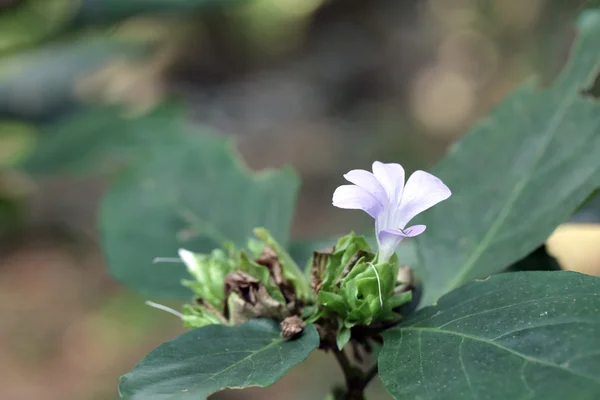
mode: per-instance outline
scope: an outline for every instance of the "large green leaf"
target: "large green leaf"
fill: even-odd
[[[279,325],[275,322],[266,320],[252,320],[244,324],[232,326],[211,325],[185,333],[173,340],[163,344],[149,354],[130,372],[121,378],[119,390],[122,399],[130,400],[191,399],[197,400],[206,399],[210,394],[226,388],[242,388],[252,386],[264,387],[275,383],[290,369],[304,360],[319,344],[319,335],[313,325],[307,326],[299,338],[290,340],[280,337]]]
[[[561,400],[567,398],[596,400],[600,397],[600,278],[565,271],[559,272],[528,272],[501,274],[462,287],[441,298],[438,305],[422,309],[400,325],[384,333],[384,346],[379,358],[380,375],[388,391],[397,399],[461,399],[528,399]]]
[[[291,168],[254,174],[241,165],[228,140],[214,136],[167,113],[163,119],[153,118],[154,127],[138,119],[138,123],[147,129],[149,144],[139,144],[144,150],[137,160],[113,185],[102,201],[99,219],[102,235],[102,246],[110,269],[113,275],[131,287],[151,296],[187,299],[192,293],[180,284],[181,279],[190,277],[182,264],[151,264],[154,257],[176,257],[178,248],[183,247],[195,252],[206,253],[228,241],[244,247],[254,227],[266,227],[282,245],[286,246],[299,182],[297,176]],[[158,139],[152,137],[156,132],[160,132]],[[124,136],[128,132],[118,132]]]
[[[22,166],[26,171],[38,175],[59,173],[80,176],[126,170],[111,188],[102,203],[99,223],[103,234],[103,245],[109,267],[118,279],[147,295],[187,299],[192,293],[179,282],[189,277],[182,264],[151,264],[155,256],[176,256],[178,248],[185,247],[198,252],[208,252],[229,240],[242,247],[256,226],[265,226],[281,244],[286,244],[298,183],[297,175],[290,169],[254,174],[240,164],[228,141],[187,123],[183,112],[175,105],[164,105],[141,117],[126,117],[115,107],[94,107],[70,114],[53,122],[41,125],[36,151]]]
[[[600,104],[591,97],[580,94],[593,80],[600,67],[600,14],[590,12],[584,16],[579,39],[575,43],[569,63],[560,76],[551,87],[541,90],[530,81],[512,94],[487,118],[478,124],[451,148],[449,153],[433,171],[452,189],[453,195],[446,201],[428,211],[421,220],[428,226],[427,232],[418,238],[421,274],[425,279],[425,305],[434,303],[440,296],[467,281],[497,272],[521,258],[543,243],[556,226],[567,219],[572,212],[600,183]]]

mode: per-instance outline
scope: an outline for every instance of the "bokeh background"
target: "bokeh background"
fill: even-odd
[[[430,167],[472,123],[490,111],[503,97],[531,75],[538,75],[540,86],[551,82],[567,58],[575,32],[572,23],[585,0],[118,0],[0,0],[0,398],[7,400],[36,399],[116,400],[118,379],[152,348],[183,331],[178,319],[144,305],[144,298],[132,293],[109,276],[100,251],[96,222],[97,205],[121,159],[135,156],[137,143],[120,123],[111,123],[111,118],[139,119],[167,100],[182,103],[190,120],[217,133],[233,137],[242,157],[253,170],[292,164],[303,178],[292,233],[296,239],[370,228],[368,217],[331,208],[331,193],[348,169],[367,168],[373,160],[401,162],[408,170]],[[600,274],[600,202],[594,199],[581,215],[558,229],[546,244],[563,268]],[[317,353],[274,386],[263,390],[228,391],[214,397],[225,399],[319,399],[341,375],[332,359]],[[85,111],[99,104],[114,105],[114,112],[98,116]],[[377,382],[370,388],[373,398],[387,398]],[[31,157],[40,160],[33,169],[20,168]],[[311,372],[326,365],[326,373]],[[86,162],[102,160],[93,167]]]

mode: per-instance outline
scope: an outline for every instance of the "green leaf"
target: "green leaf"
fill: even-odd
[[[0,121],[0,170],[11,167],[20,162],[30,154],[35,145],[36,137],[36,129],[30,124],[8,121]]]
[[[593,223],[597,224],[600,223],[600,189],[591,195],[570,219],[568,223],[581,223],[588,224]]]
[[[348,307],[344,299],[341,295],[323,290],[318,292],[318,302],[324,307],[340,315],[347,315]]]
[[[51,116],[77,103],[76,92],[76,85],[79,80],[89,76],[118,56],[121,60],[141,57],[147,53],[147,46],[142,43],[103,37],[85,37],[70,41],[52,44],[0,59],[0,113],[17,117],[32,118]]]
[[[190,13],[208,9],[213,9],[218,6],[227,5],[234,5],[242,0],[140,0],[132,1],[110,0],[83,0],[83,4],[78,14],[76,21],[79,24],[99,23],[114,22],[134,16],[139,15],[166,14],[165,13],[177,15],[188,15]]]
[[[291,239],[289,246],[289,253],[299,266],[306,268],[307,264],[311,260],[314,251],[319,251],[334,246],[342,235],[338,235],[337,237],[308,239]],[[402,241],[396,252],[398,258],[402,265],[407,265],[414,268],[418,263],[416,252],[416,246],[413,240]],[[377,242],[372,233],[364,234],[365,240],[372,249],[377,249]]]
[[[212,311],[201,305],[196,305],[184,304],[182,307],[182,312],[183,316],[181,318],[185,326],[192,328],[198,328],[213,324],[225,324],[226,322],[223,317],[218,315]]]
[[[181,111],[172,105],[164,105],[140,118],[127,118],[118,107],[100,106],[82,109],[64,116],[50,123],[41,125],[35,150],[31,157],[25,161],[22,166],[28,173],[39,176],[62,174],[78,177],[86,177],[106,173],[113,173],[130,164],[139,164],[145,162],[148,157],[148,152],[156,152],[162,146],[167,146],[173,135],[168,133],[174,119],[182,118]]]
[[[149,143],[139,145],[144,149],[133,165],[116,181],[102,201],[99,219],[102,236],[102,246],[110,269],[115,277],[135,289],[149,296],[188,299],[192,293],[179,282],[190,277],[183,264],[151,264],[154,257],[177,257],[178,248],[185,248],[196,253],[207,253],[229,241],[239,247],[245,247],[254,227],[261,226],[269,230],[282,245],[286,246],[299,179],[291,168],[255,174],[245,168],[232,151],[229,141],[212,135],[199,128],[189,125],[181,118],[171,116],[167,113],[163,118],[137,119],[130,122],[140,133],[146,131]]]
[[[424,305],[432,304],[442,295],[468,281],[498,272],[526,255],[543,243],[556,226],[565,221],[576,208],[600,183],[600,104],[592,98],[580,93],[589,86],[600,69],[600,13],[588,13],[582,21],[580,35],[574,46],[568,65],[552,86],[542,90],[530,81],[510,95],[490,116],[479,123],[451,148],[449,153],[432,171],[443,180],[453,192],[453,196],[425,213],[420,221],[428,226],[427,232],[418,238],[418,251],[420,258],[421,275],[424,279]]]
[[[339,350],[342,350],[345,345],[350,341],[351,337],[351,328],[349,328],[343,325],[341,319],[340,320],[340,325],[336,338],[336,343]]]
[[[22,231],[27,221],[27,211],[26,202],[22,198],[11,196],[10,193],[4,193],[0,190],[0,238],[3,246],[10,245],[8,238],[15,236]]]
[[[585,7],[588,8],[600,8],[600,0],[587,0],[589,1],[585,2]]]
[[[383,333],[384,345],[379,357],[379,371],[386,388],[396,399],[486,399],[490,400],[521,399],[561,400],[567,398],[594,400],[600,398],[600,279],[572,272],[538,272],[505,273],[463,286],[441,298],[438,305],[421,310],[399,325]]]
[[[200,298],[205,302],[210,303],[215,309],[222,309],[225,299],[224,282],[227,275],[239,268],[240,263],[239,256],[235,253],[235,249],[228,251],[218,248],[213,250],[208,254],[200,254],[188,253],[192,261],[183,260],[186,265],[187,270],[193,279],[187,280],[183,280],[182,283],[193,291],[196,298]]]
[[[340,238],[336,244],[333,253],[327,256],[327,262],[321,277],[318,277],[322,279],[322,289],[332,291],[334,290],[334,284],[339,278],[344,269],[348,266],[349,261],[361,250],[366,252],[370,251],[369,245],[366,242],[362,236],[357,236],[353,231],[351,233]],[[348,277],[354,276],[357,272],[354,265],[353,270],[349,271]],[[368,261],[372,261],[373,254]],[[353,260],[356,262],[359,260]]]
[[[0,19],[0,25],[2,28],[2,34],[0,37],[0,54],[24,46],[29,46],[47,37],[58,33],[69,21],[73,16],[78,4],[78,0],[29,0],[25,1],[20,1],[5,10],[1,8]]]
[[[292,340],[281,338],[279,326],[276,322],[267,320],[252,320],[244,324],[232,326],[211,325],[185,333],[171,341],[164,343],[145,357],[134,369],[121,378],[119,388],[121,399],[128,400],[164,399],[175,400],[193,399],[197,400],[206,399],[210,394],[226,388],[240,388],[252,386],[266,387],[276,382],[290,369],[304,360],[319,344],[319,336],[314,325],[308,325],[300,336]]]

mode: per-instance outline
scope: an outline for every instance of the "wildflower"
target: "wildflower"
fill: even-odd
[[[349,209],[359,209],[366,212],[375,219],[375,228],[379,251],[378,262],[387,262],[394,253],[401,241],[406,237],[415,237],[425,231],[426,225],[416,225],[406,228],[407,223],[417,215],[449,197],[451,193],[448,187],[438,178],[424,171],[415,171],[409,178],[405,185],[405,172],[401,165],[394,163],[383,163],[376,161],[372,165],[373,173],[365,170],[356,169],[345,174],[344,178],[354,184],[338,186],[333,195],[333,205],[340,208]]]

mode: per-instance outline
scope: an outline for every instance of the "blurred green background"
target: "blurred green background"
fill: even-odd
[[[346,170],[369,167],[373,160],[402,163],[408,170],[430,167],[456,138],[526,78],[538,73],[542,85],[550,81],[565,63],[574,34],[573,18],[586,1],[536,0],[133,0],[0,0],[0,395],[2,399],[117,399],[117,380],[153,347],[183,331],[178,319],[143,305],[145,299],[132,293],[109,276],[100,252],[96,221],[99,200],[122,167],[146,156],[143,147],[167,145],[163,135],[170,124],[153,120],[161,104],[176,104],[188,120],[205,130],[233,137],[243,159],[253,170],[292,164],[303,179],[291,236],[296,238],[323,237],[352,230],[371,229],[368,217],[331,208],[331,195]],[[316,354],[270,389],[229,391],[214,397],[226,399],[320,399],[341,376],[334,362],[322,354]],[[565,268],[600,273],[600,229],[592,223],[560,226],[547,245]],[[379,384],[372,385],[373,398],[386,398]],[[326,373],[311,373],[326,364]]]

